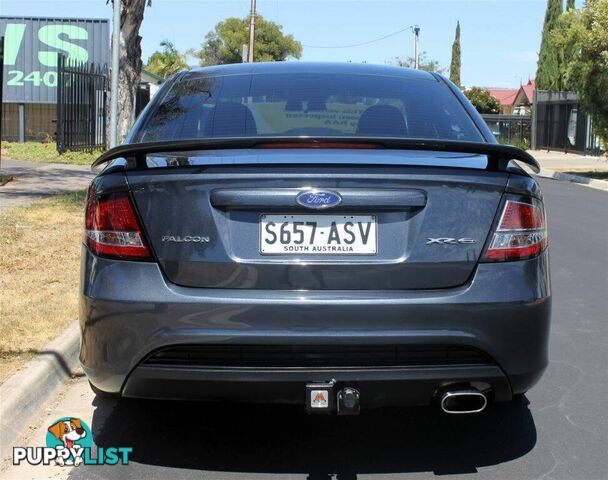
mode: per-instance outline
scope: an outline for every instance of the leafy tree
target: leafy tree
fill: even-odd
[[[165,40],[160,43],[162,50],[154,52],[149,58],[146,67],[147,70],[166,79],[179,72],[188,69],[188,67],[185,54],[179,52],[170,40]]]
[[[560,63],[561,76],[560,81],[561,90],[569,91],[573,91],[577,90],[578,77],[581,73],[577,66],[579,62],[583,38],[585,35],[585,30],[580,13],[575,10],[568,10],[561,15],[551,36],[551,46],[555,51]]]
[[[573,10],[576,8],[575,5],[575,0],[567,0],[567,4],[566,11]]]
[[[489,90],[478,87],[472,87],[464,92],[467,97],[480,114],[495,114],[500,113],[500,104],[498,100],[490,94]]]
[[[450,80],[459,87],[461,84],[461,80],[460,76],[461,70],[461,56],[460,33],[460,25],[458,20],[456,28],[455,39],[452,46],[452,55],[450,69]]]
[[[558,27],[551,38],[556,49],[567,61],[564,67],[564,75],[565,81],[571,88],[579,93],[581,107],[592,116],[595,131],[602,139],[605,145],[608,145],[608,81],[608,0],[588,0],[585,8],[566,12],[560,17]]]
[[[420,52],[419,61],[419,69],[425,71],[438,73],[443,74],[447,69],[440,67],[439,62],[431,59],[427,59],[427,55],[426,51]],[[403,57],[395,57],[392,63],[397,66],[407,68],[415,68],[415,58],[413,57],[401,58]]]
[[[542,35],[541,44],[537,66],[536,80],[537,88],[541,90],[546,90],[559,91],[562,89],[561,78],[562,74],[558,52],[552,43],[552,33],[555,29],[559,18],[562,12],[562,0],[548,0]]]
[[[232,17],[217,24],[214,30],[208,33],[200,51],[195,53],[203,66],[210,65],[236,63],[242,62],[242,47],[248,43],[249,29],[249,17],[241,19]],[[302,51],[302,44],[295,40],[293,35],[284,35],[281,26],[258,15],[256,19],[254,54],[256,62],[273,61],[283,61],[290,57],[300,58]]]

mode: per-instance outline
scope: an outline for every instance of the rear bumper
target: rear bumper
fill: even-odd
[[[337,383],[356,384],[362,394],[362,405],[429,403],[436,389],[447,383],[478,381],[491,387],[497,400],[509,400],[513,394],[526,392],[539,378],[546,367],[550,312],[550,290],[547,253],[528,261],[479,265],[470,283],[455,289],[416,291],[285,291],[198,289],[179,287],[168,283],[155,263],[115,261],[97,257],[83,247],[80,317],[82,340],[80,359],[86,373],[93,384],[102,390],[132,397],[161,398],[201,398],[270,401],[304,401],[304,383],[335,379]],[[150,353],[164,346],[193,345],[338,345],[467,346],[483,352],[492,360],[482,365],[395,366],[388,368],[208,368],[204,367],[143,365],[143,361]]]
[[[224,369],[220,370],[155,367],[141,366],[135,369],[126,382],[122,395],[127,397],[163,399],[201,399],[257,402],[304,403],[304,388],[305,384],[335,381],[335,391],[347,386],[356,388],[360,393],[363,407],[374,407],[388,405],[426,405],[435,395],[439,388],[452,384],[475,384],[479,390],[491,392],[492,399],[499,401],[511,400],[512,394],[508,380],[498,366],[489,365],[471,366],[392,368],[388,369],[375,368],[342,370],[336,369],[312,370],[269,370],[257,369],[253,371]]]

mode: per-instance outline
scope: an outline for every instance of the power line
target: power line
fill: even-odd
[[[368,41],[360,43],[347,45],[322,46],[314,45],[309,45],[303,44],[304,47],[308,48],[331,49],[349,48],[367,45],[373,43],[386,39],[401,33],[405,31],[410,30],[415,27],[412,25],[395,32],[389,34],[382,37],[378,38]]]

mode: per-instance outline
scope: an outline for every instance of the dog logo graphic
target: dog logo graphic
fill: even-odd
[[[71,417],[64,417],[57,420],[47,428],[45,446],[13,446],[13,465],[19,465],[25,463],[32,465],[41,465],[78,466],[82,464],[87,465],[128,465],[130,456],[133,451],[132,447],[105,446],[95,449],[92,432],[88,425],[79,418]]]
[[[58,420],[48,428],[47,439],[47,446],[59,449],[67,449],[70,453],[66,461],[63,456],[58,456],[55,461],[60,465],[71,465],[78,466],[83,462],[82,455],[84,448],[88,448],[92,446],[92,438],[90,430],[87,425],[78,418],[66,417]]]

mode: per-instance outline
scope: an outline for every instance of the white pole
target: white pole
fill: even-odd
[[[414,27],[415,39],[415,69],[418,70],[419,68],[419,36],[420,28],[417,26]]]
[[[113,0],[113,25],[112,48],[111,93],[110,118],[110,148],[115,147],[118,142],[118,133],[117,129],[118,117],[118,99],[120,56],[120,30],[121,0]]]
[[[254,62],[254,53],[255,31],[255,27],[256,5],[256,0],[251,0],[250,26],[249,33],[249,39],[248,60],[249,64]]]

